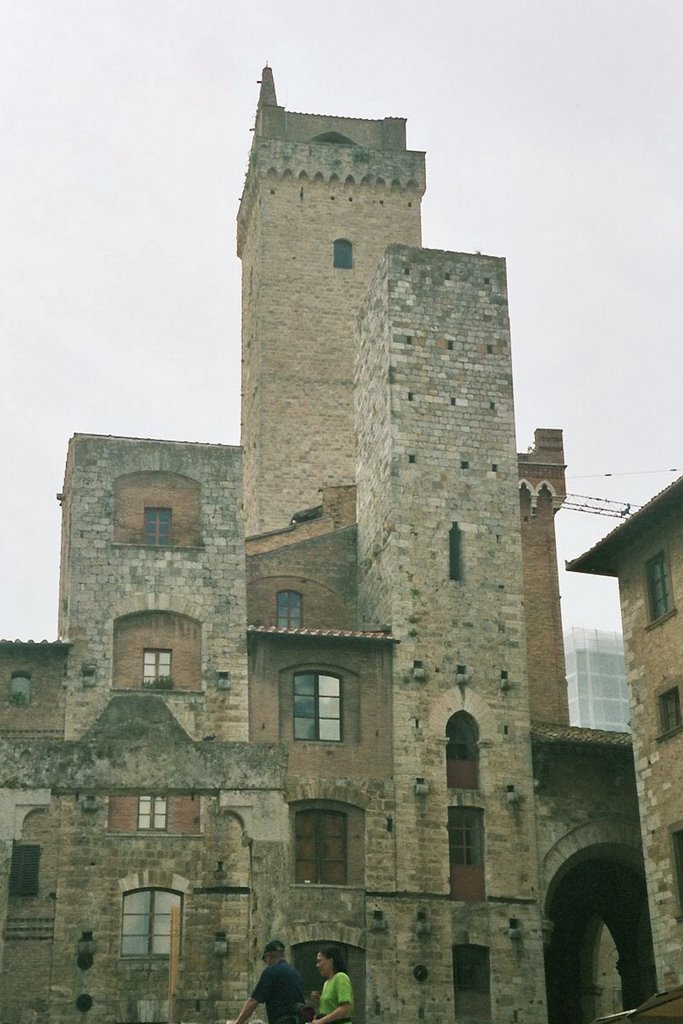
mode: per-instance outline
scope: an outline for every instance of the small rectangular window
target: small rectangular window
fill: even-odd
[[[138,830],[144,831],[148,830],[153,831],[165,831],[167,826],[167,805],[166,798],[162,796],[153,796],[140,796],[138,800]]]
[[[666,692],[659,697],[661,726],[663,734],[670,731],[681,725],[681,713],[679,689],[676,686]]]
[[[39,891],[39,868],[41,847],[36,844],[23,844],[15,843],[13,847],[10,867],[9,892],[10,896],[21,896],[26,897],[37,896]]]
[[[296,591],[288,590],[277,592],[276,599],[276,606],[277,626],[284,628],[297,628],[303,626],[302,617],[302,595]]]
[[[651,621],[658,619],[669,612],[672,608],[668,567],[666,557],[663,551],[646,562],[646,575]]]
[[[151,546],[166,546],[170,544],[171,530],[171,508],[149,507],[144,509],[144,522],[145,544]]]
[[[347,882],[346,816],[340,813],[320,810],[298,812],[295,819],[295,879],[297,883],[343,885]]]
[[[172,651],[161,649],[145,649],[143,657],[143,685],[149,686],[166,685],[170,685],[171,677],[171,661]]]

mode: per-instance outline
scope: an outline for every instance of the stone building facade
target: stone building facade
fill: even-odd
[[[419,248],[424,155],[406,150],[405,123],[289,113],[277,104],[272,71],[263,71],[250,163],[238,219],[238,248],[243,264],[243,435],[241,448],[76,434],[70,443],[64,482],[59,641],[0,643],[0,816],[1,1024],[65,1024],[81,1017],[111,1024],[181,1020],[210,1024],[234,1015],[258,972],[260,947],[272,935],[282,937],[309,990],[318,986],[314,952],[326,941],[343,946],[355,986],[357,1023],[417,1020],[538,1024],[589,1021],[604,1007],[593,964],[606,961],[629,1006],[652,991],[650,938],[630,738],[568,726],[553,519],[564,498],[562,431],[539,429],[527,454],[516,454],[505,262],[499,258]]]
[[[658,495],[594,547],[568,565],[574,571],[618,577],[619,582],[634,753],[657,977],[660,990],[683,984],[683,720],[681,713],[681,649],[683,633],[676,609],[683,576],[683,479],[678,480]]]

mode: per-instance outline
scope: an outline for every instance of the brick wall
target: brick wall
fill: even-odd
[[[200,487],[199,482],[177,474],[159,471],[126,474],[114,480],[114,542],[141,544],[145,543],[144,518],[145,508],[167,508],[171,510],[171,522],[170,543],[176,547],[201,544],[200,519]]]
[[[174,690],[199,690],[201,686],[201,624],[189,617],[166,612],[145,612],[122,617],[114,622],[114,645],[112,679],[112,688],[141,688],[143,684],[143,659],[145,649],[171,651],[171,677]]]

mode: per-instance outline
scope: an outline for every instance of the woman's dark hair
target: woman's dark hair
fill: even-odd
[[[347,968],[342,951],[337,946],[325,946],[318,951],[326,958],[333,962],[335,974],[336,973],[340,972],[347,973]]]

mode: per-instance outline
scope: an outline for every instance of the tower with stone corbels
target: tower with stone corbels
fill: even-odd
[[[245,459],[246,535],[286,526],[295,511],[320,504],[320,487],[355,482],[355,441],[353,417],[353,360],[355,319],[371,279],[389,243],[420,244],[420,203],[425,187],[424,154],[406,150],[404,119],[373,120],[294,113],[278,105],[271,68],[263,70],[252,148],[238,219],[238,252],[242,261],[242,441]]]

